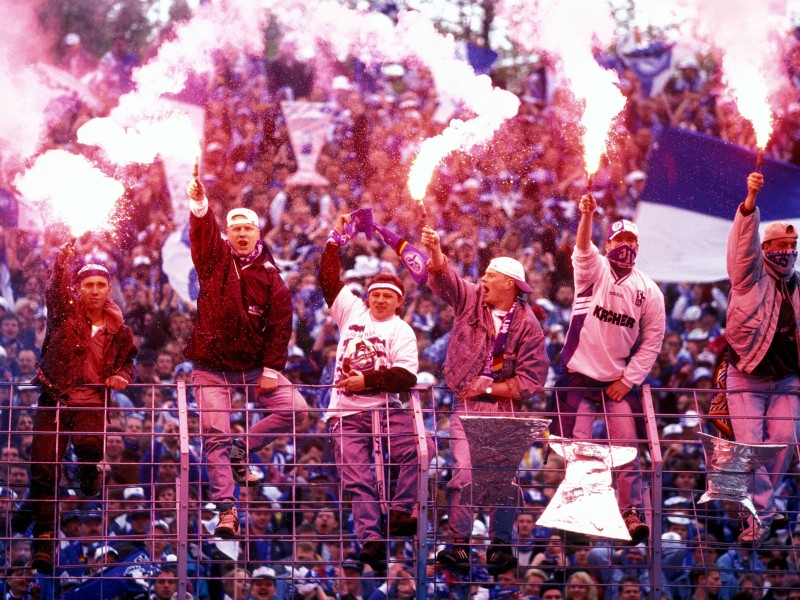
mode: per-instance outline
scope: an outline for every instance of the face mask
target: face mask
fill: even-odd
[[[629,244],[619,244],[607,252],[607,258],[619,269],[628,270],[633,268],[637,253],[635,247]]]
[[[794,269],[798,253],[797,250],[791,249],[786,250],[774,251],[770,252],[764,251],[763,254],[766,260],[778,273],[782,278],[788,276]]]

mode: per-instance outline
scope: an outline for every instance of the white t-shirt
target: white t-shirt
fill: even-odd
[[[342,288],[331,307],[332,317],[339,327],[340,337],[337,351],[334,384],[346,378],[350,370],[368,371],[382,368],[401,367],[416,375],[418,370],[418,351],[416,337],[412,328],[396,314],[383,322],[373,319],[363,301],[346,288]],[[338,388],[333,388],[328,411],[325,416],[326,421],[333,416],[345,416],[384,405],[397,395],[381,392],[371,395],[348,393]]]

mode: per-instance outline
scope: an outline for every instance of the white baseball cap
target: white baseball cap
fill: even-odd
[[[231,227],[235,224],[251,224],[258,228],[259,226],[259,220],[257,214],[252,210],[245,208],[237,208],[230,210],[227,216],[227,227]],[[234,221],[237,217],[244,217],[238,219]]]
[[[491,260],[486,270],[490,269],[507,276],[514,280],[518,288],[524,292],[531,292],[532,288],[526,283],[525,273],[524,268],[518,260],[508,257],[498,257]]]

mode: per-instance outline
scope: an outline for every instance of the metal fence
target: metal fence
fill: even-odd
[[[353,533],[352,499],[342,487],[334,451],[335,435],[323,423],[324,408],[311,408],[307,425],[283,436],[250,458],[253,470],[261,479],[256,485],[238,488],[242,533],[232,541],[213,537],[216,511],[207,494],[199,415],[192,386],[181,383],[130,387],[136,405],[109,403],[105,413],[103,470],[105,482],[100,496],[87,498],[78,490],[74,449],[67,445],[60,481],[53,481],[58,549],[54,577],[42,577],[21,565],[31,558],[31,529],[19,530],[29,474],[28,455],[33,439],[33,413],[49,408],[35,407],[36,389],[9,385],[2,423],[7,436],[1,451],[6,590],[34,579],[40,598],[170,598],[286,598],[363,597],[546,598],[561,595],[565,598],[694,598],[698,590],[709,597],[732,598],[735,592],[752,589],[754,599],[767,589],[795,594],[799,535],[794,532],[800,500],[793,468],[782,476],[779,498],[782,511],[773,528],[776,535],[760,548],[744,549],[734,539],[741,526],[740,509],[727,503],[697,504],[705,484],[704,454],[694,435],[701,430],[713,431],[706,413],[710,391],[642,388],[646,438],[622,441],[638,445],[645,488],[644,518],[650,527],[649,541],[641,546],[534,525],[564,477],[564,462],[547,450],[547,437],[534,441],[517,471],[519,506],[513,546],[520,563],[515,571],[492,577],[487,571],[485,553],[492,505],[473,503],[476,517],[472,535],[473,569],[460,576],[435,566],[435,554],[450,542],[444,487],[451,473],[446,423],[451,409],[443,389],[419,386],[403,399],[414,418],[417,453],[418,535],[393,537],[384,528],[389,572],[375,573],[358,561],[358,544]],[[390,451],[397,438],[390,429],[361,436],[372,451],[370,464],[359,465],[376,481],[380,508],[385,515],[396,484],[397,468]],[[231,388],[233,434],[248,443],[247,429],[264,414],[265,407],[249,404],[242,388]],[[555,419],[560,415],[545,410],[543,397],[534,415]],[[300,389],[308,397],[320,395],[326,388],[306,385]],[[663,409],[678,397],[681,411]],[[599,412],[597,424],[601,437],[606,415]]]

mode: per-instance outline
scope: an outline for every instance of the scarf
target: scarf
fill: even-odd
[[[496,335],[493,329],[490,345],[492,346],[492,352],[488,358],[487,363],[482,374],[491,377],[496,381],[499,379],[502,369],[503,363],[503,359],[508,341],[508,335],[514,312],[518,306],[515,300],[502,322],[499,331]]]

